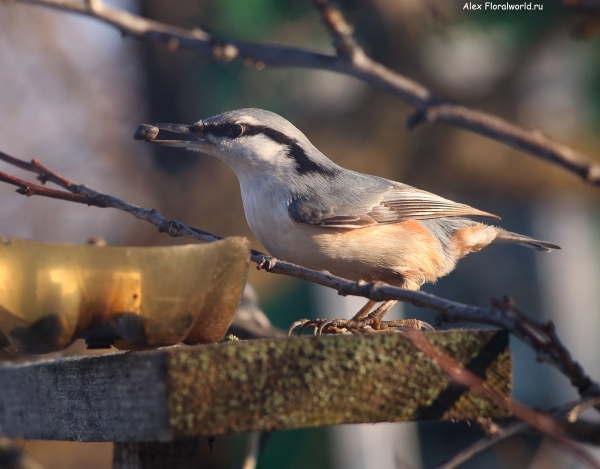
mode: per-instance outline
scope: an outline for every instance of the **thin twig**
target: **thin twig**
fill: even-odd
[[[166,219],[154,209],[148,210],[115,197],[95,191],[82,184],[75,184],[70,180],[61,176],[44,166],[38,160],[33,160],[29,163],[0,152],[0,159],[21,168],[38,174],[38,179],[43,182],[50,181],[70,192],[51,190],[39,185],[33,184],[2,172],[0,172],[0,180],[20,188],[16,192],[29,196],[36,195],[61,199],[96,207],[105,208],[115,208],[126,212],[157,227],[159,232],[164,232],[174,237],[185,236],[208,242],[220,240],[222,237],[185,225],[177,221]]]
[[[339,9],[334,7],[326,0],[313,0],[313,4],[320,13],[326,27],[332,36],[332,40],[338,56],[351,62],[355,62],[364,58],[364,52],[355,41],[353,37],[353,29],[346,21],[343,15]]]
[[[502,428],[498,433],[487,436],[477,441],[468,447],[462,450],[443,463],[435,467],[435,469],[453,469],[459,466],[485,450],[499,442],[524,431],[530,426],[526,423],[521,421],[516,421]]]
[[[568,433],[551,417],[543,413],[533,410],[517,401],[506,396],[494,389],[483,379],[473,373],[430,342],[425,334],[415,331],[407,331],[407,336],[414,346],[426,356],[436,363],[448,376],[455,383],[477,392],[500,407],[509,410],[518,418],[541,433],[557,442],[579,459],[583,461],[590,467],[600,469],[600,463],[570,439]]]
[[[428,308],[440,313],[438,320],[444,322],[470,322],[495,326],[507,330],[535,350],[538,360],[552,365],[565,375],[582,396],[589,395],[600,396],[600,385],[590,379],[583,369],[572,357],[555,333],[552,323],[544,324],[536,321],[517,310],[508,298],[495,302],[493,309],[478,307],[453,301],[420,291],[409,291],[381,282],[352,281],[333,275],[326,271],[317,271],[306,268],[268,256],[258,251],[251,250],[251,260],[260,268],[276,274],[281,274],[305,280],[337,290],[340,295],[361,296],[375,301],[398,300],[423,308]],[[66,193],[63,199],[88,205],[115,208],[126,212],[157,227],[159,232],[163,232],[175,237],[187,237],[208,242],[223,239],[218,236],[173,220],[166,219],[154,209],[148,210],[112,196],[98,192],[82,184],[77,184],[47,168],[35,159],[29,163],[0,152],[0,159],[23,169],[36,173],[41,181],[50,181],[80,197],[76,198],[68,198]],[[26,183],[28,188],[33,188],[31,195],[50,196],[43,191],[44,187]],[[24,182],[14,183],[7,181],[21,188]]]
[[[28,196],[39,195],[47,197],[98,206],[99,207],[104,207],[99,200],[92,200],[88,197],[68,192],[54,190],[34,184],[0,171],[0,181],[19,187],[16,192]]]
[[[591,398],[583,399],[574,404],[570,404],[568,411],[564,411],[564,415],[568,423],[572,423],[576,422],[580,414],[592,408],[600,405],[600,397]]]
[[[454,469],[473,457],[501,441],[528,430],[531,427],[526,423],[522,421],[513,421],[500,428],[496,433],[487,436],[477,441],[453,456],[449,459],[436,467],[435,469]],[[568,422],[572,423],[577,419],[572,417],[573,411],[578,414],[590,409],[600,404],[600,397],[586,397],[579,400],[563,405],[550,411],[551,416],[558,420],[564,419]],[[567,426],[566,431],[572,436],[570,429]]]
[[[501,441],[528,430],[531,427],[526,423],[522,421],[511,421],[495,433],[482,438],[453,456],[434,469],[454,469],[475,456]],[[561,421],[565,418],[569,423],[569,414],[574,408],[579,408],[583,411],[594,407],[600,404],[600,399],[597,397],[587,397],[580,400],[566,404],[550,411],[553,418]],[[580,434],[576,434],[573,427],[567,423],[562,425],[571,438],[575,438],[585,443],[597,444],[597,441],[582,441]],[[597,431],[592,435],[596,437]]]
[[[494,139],[505,144],[552,162],[578,175],[591,185],[600,186],[600,165],[582,154],[551,139],[538,130],[527,130],[498,117],[453,103],[435,95],[423,85],[394,71],[371,59],[356,44],[351,35],[351,29],[340,11],[331,7],[326,0],[313,0],[334,40],[337,55],[322,54],[299,48],[272,44],[264,44],[233,40],[218,39],[198,29],[190,30],[171,26],[107,6],[99,0],[85,2],[74,0],[15,0],[21,3],[27,3],[89,16],[115,27],[123,33],[149,41],[165,44],[172,50],[181,48],[193,51],[204,58],[228,61],[239,58],[270,66],[290,66],[326,70],[352,76],[374,87],[396,95],[416,108],[416,112],[409,118],[407,123],[410,129],[421,123],[438,121],[459,127]]]

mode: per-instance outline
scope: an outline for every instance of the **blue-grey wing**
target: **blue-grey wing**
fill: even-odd
[[[410,220],[418,220],[451,217],[464,217],[479,216],[500,219],[495,215],[476,209],[464,204],[457,203],[428,192],[395,182],[369,176],[372,180],[362,181],[351,181],[359,184],[341,186],[339,181],[322,188],[320,193],[291,197],[288,209],[291,219],[298,223],[335,229],[354,229],[381,224],[392,224]]]

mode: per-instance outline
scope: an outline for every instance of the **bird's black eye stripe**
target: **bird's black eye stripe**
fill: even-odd
[[[199,134],[208,134],[219,137],[225,137],[236,138],[242,135],[248,136],[263,135],[276,142],[285,145],[290,145],[296,143],[294,139],[290,138],[275,130],[265,126],[248,124],[226,123],[213,124],[209,123],[198,123],[190,127],[190,130]]]
[[[195,133],[200,135],[204,135],[208,134],[219,137],[237,138],[246,133],[245,130],[246,126],[241,124],[233,124],[229,123],[223,124],[210,124],[198,123],[190,126],[190,130]]]
[[[198,123],[198,133],[205,134],[209,134],[220,137],[237,138],[241,136],[250,136],[263,135],[272,141],[289,147],[289,156],[296,162],[296,171],[300,174],[318,173],[331,176],[337,173],[335,169],[326,168],[311,160],[306,154],[304,150],[295,139],[267,126],[251,124],[235,124],[229,123],[211,124]]]

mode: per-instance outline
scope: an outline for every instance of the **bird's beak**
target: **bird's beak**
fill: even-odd
[[[133,136],[134,140],[141,140],[166,146],[192,149],[201,148],[209,142],[190,130],[191,125],[180,124],[158,123],[156,124],[141,124],[136,130]],[[161,130],[181,135],[182,140],[161,140],[156,138]]]

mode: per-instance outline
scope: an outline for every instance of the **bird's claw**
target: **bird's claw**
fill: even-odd
[[[308,322],[310,321],[307,319],[301,319],[292,323],[288,329],[287,336],[290,337],[293,331],[296,327],[304,325],[307,321]]]
[[[323,333],[343,333],[347,330],[342,330],[336,327],[335,326],[335,322],[341,320],[323,319],[316,319],[312,320],[306,319],[302,319],[293,323],[292,323],[288,330],[288,336],[290,336],[295,328],[299,326],[298,335],[299,336],[308,328],[314,328],[313,335],[320,335]]]
[[[423,321],[412,319],[381,321],[374,320],[373,318],[366,317],[359,319],[352,320],[344,319],[304,319],[294,322],[288,330],[288,336],[290,336],[295,328],[299,326],[298,334],[299,336],[308,328],[314,328],[313,335],[330,334],[342,334],[349,331],[353,333],[380,332],[390,329],[389,332],[396,331],[396,328],[415,330],[419,331],[423,329],[427,331],[436,331],[431,325]]]

